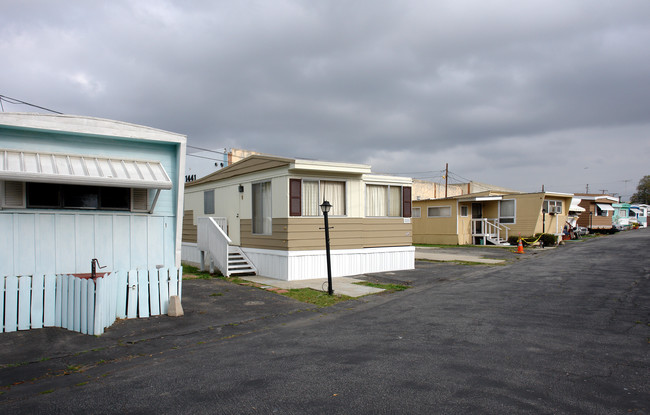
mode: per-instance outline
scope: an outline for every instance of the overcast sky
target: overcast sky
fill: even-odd
[[[374,172],[403,174],[440,182],[447,162],[454,182],[470,179],[520,190],[573,192],[608,190],[629,199],[641,177],[650,173],[650,0],[566,0],[560,1],[373,0],[299,1],[286,0],[180,1],[54,1],[2,0],[0,7],[0,94],[65,113],[115,119],[186,134],[190,146],[218,149],[234,147],[290,157],[371,164]],[[32,111],[36,109],[2,102],[5,111]]]

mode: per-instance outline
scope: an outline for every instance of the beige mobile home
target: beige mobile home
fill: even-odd
[[[369,166],[365,165],[293,159],[261,155],[253,155],[206,177],[186,185],[183,243],[183,260],[188,263],[203,263],[203,253],[208,253],[211,259],[224,275],[237,274],[238,268],[232,261],[228,265],[228,256],[241,255],[251,264],[251,268],[240,267],[242,272],[253,271],[260,275],[285,280],[320,278],[327,276],[323,217],[319,206],[325,199],[333,205],[329,216],[333,277],[414,268],[414,249],[412,245],[411,202],[411,178],[373,175]]]
[[[450,244],[455,245],[478,244],[505,244],[510,235],[526,237],[542,232],[561,235],[567,216],[572,197],[572,194],[543,192],[536,193],[504,192],[489,191],[440,199],[413,201],[413,241],[417,244]]]

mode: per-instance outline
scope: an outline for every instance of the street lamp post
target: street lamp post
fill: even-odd
[[[542,209],[543,215],[543,233],[545,233],[545,221],[546,209]]]
[[[328,218],[328,214],[332,206],[328,201],[323,201],[320,207],[324,217],[324,224],[326,244],[327,273],[328,277],[328,295],[333,295],[332,281],[331,272],[330,247],[329,230]]]

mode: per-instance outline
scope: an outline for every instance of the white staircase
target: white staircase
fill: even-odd
[[[508,246],[511,244],[509,243],[508,243],[507,239],[499,238],[501,237],[486,236],[486,241],[491,244],[494,245]]]
[[[499,223],[497,219],[479,218],[481,219],[472,219],[472,238],[482,238],[486,244],[499,245],[505,246],[506,245],[511,245],[507,242],[508,238],[508,233],[510,228]]]
[[[228,248],[228,276],[237,275],[256,275],[257,271],[255,267],[241,250],[239,247],[230,245]]]
[[[205,252],[209,255],[211,273],[213,266],[216,266],[222,274],[227,277],[234,275],[257,275],[257,269],[238,246],[233,245],[231,240],[224,231],[222,227],[225,227],[225,218],[219,218],[206,217],[198,219],[198,235],[197,246],[201,254],[200,266],[203,271],[204,259]]]

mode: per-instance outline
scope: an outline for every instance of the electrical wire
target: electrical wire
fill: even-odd
[[[30,103],[3,95],[0,94],[0,102],[4,101],[11,104],[18,105],[23,104],[21,105],[26,105],[37,108],[54,113],[59,114],[63,114],[63,113]],[[2,107],[2,111],[4,112],[4,107]]]

